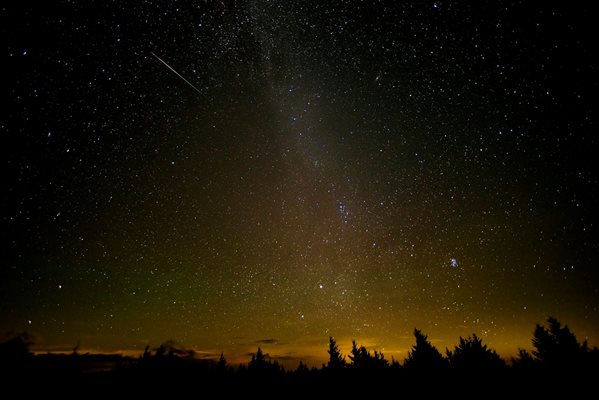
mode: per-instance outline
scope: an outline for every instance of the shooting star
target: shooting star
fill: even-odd
[[[174,69],[167,63],[158,56],[155,53],[151,52],[152,55],[168,68],[179,77],[186,83],[196,91],[201,94],[203,95],[203,93],[196,87],[186,79]]]

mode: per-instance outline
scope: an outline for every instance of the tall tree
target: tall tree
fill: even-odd
[[[345,359],[342,355],[338,346],[334,338],[330,336],[329,341],[329,347],[327,351],[329,355],[329,361],[327,365],[328,369],[340,369],[345,367],[346,363]]]
[[[588,351],[587,342],[579,343],[576,337],[567,326],[562,326],[560,322],[552,316],[547,319],[548,329],[538,324],[537,323],[533,336],[532,342],[534,349],[531,354],[543,365],[555,367],[560,366],[564,367],[579,363],[587,355]]]
[[[218,362],[216,364],[216,369],[220,371],[225,371],[227,368],[227,362],[224,356],[224,353],[221,352]]]
[[[529,369],[534,367],[538,365],[538,361],[525,349],[519,348],[517,357],[512,357],[512,363],[513,367],[523,369]]]
[[[438,350],[431,344],[426,335],[416,328],[414,332],[416,343],[409,352],[404,364],[405,367],[412,369],[440,369],[446,365],[446,361]]]
[[[352,342],[352,346],[351,355],[348,356],[352,362],[351,367],[359,369],[379,369],[388,367],[388,361],[384,357],[383,353],[375,351],[373,356],[367,349],[364,345],[358,347],[354,339]]]
[[[451,366],[456,368],[463,369],[477,370],[486,369],[497,369],[505,366],[505,363],[494,350],[488,348],[487,345],[483,345],[482,340],[474,333],[471,337],[465,338],[460,337],[460,343],[455,347],[454,351],[447,351],[447,357]]]
[[[256,354],[252,354],[251,360],[249,364],[249,368],[252,369],[261,369],[265,368],[268,364],[268,363],[265,356],[260,347],[258,347]]]

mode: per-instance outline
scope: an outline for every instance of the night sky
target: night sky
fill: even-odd
[[[137,352],[172,338],[208,357],[223,351],[230,360],[244,360],[259,345],[274,358],[284,361],[325,359],[328,336],[335,336],[346,353],[351,339],[402,361],[413,342],[412,329],[421,328],[442,351],[473,331],[504,356],[529,347],[534,325],[552,314],[593,345],[599,342],[598,242],[594,214],[599,206],[595,104],[598,90],[590,8],[561,8],[525,1],[482,2],[472,5],[447,1],[246,1],[69,1],[4,3],[1,9],[2,51],[2,260],[0,272],[0,331],[32,332],[40,350],[71,350],[79,340],[84,350]]]

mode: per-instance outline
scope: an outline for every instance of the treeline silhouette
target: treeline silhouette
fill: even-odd
[[[306,390],[310,388],[331,388],[339,384],[347,389],[358,383],[365,384],[392,385],[398,383],[433,381],[447,383],[467,379],[474,385],[486,382],[508,382],[511,387],[555,377],[559,378],[561,383],[570,382],[567,377],[585,378],[597,375],[599,363],[599,352],[597,348],[590,349],[586,341],[580,343],[573,332],[554,318],[549,317],[546,326],[536,325],[533,333],[531,353],[520,348],[518,355],[507,362],[491,349],[475,333],[468,337],[460,337],[457,345],[443,355],[420,329],[414,329],[415,342],[403,363],[394,359],[388,360],[382,352],[371,351],[353,341],[350,353],[343,355],[334,337],[329,337],[328,361],[319,368],[310,368],[301,361],[296,369],[287,370],[275,359],[264,353],[259,346],[247,364],[230,365],[222,352],[218,360],[199,359],[193,350],[183,348],[172,341],[166,342],[153,350],[148,346],[139,358],[102,354],[78,354],[78,344],[71,354],[34,354],[30,351],[33,341],[29,334],[13,335],[0,344],[0,359],[1,377],[35,380],[46,379],[56,382],[73,383],[133,385],[148,390],[161,383],[172,389],[197,384],[206,385],[218,385],[229,390],[265,384],[272,388],[294,387]],[[419,391],[433,391],[440,388],[434,385],[421,387]]]

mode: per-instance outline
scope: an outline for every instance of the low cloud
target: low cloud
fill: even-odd
[[[202,359],[214,360],[219,358],[221,353],[212,352],[208,351],[195,351],[195,358]]]
[[[256,344],[276,344],[278,343],[278,339],[261,339],[254,342]]]
[[[269,358],[273,360],[282,361],[299,361],[304,359],[305,358],[290,355],[288,354],[285,354],[281,355],[270,355]]]

